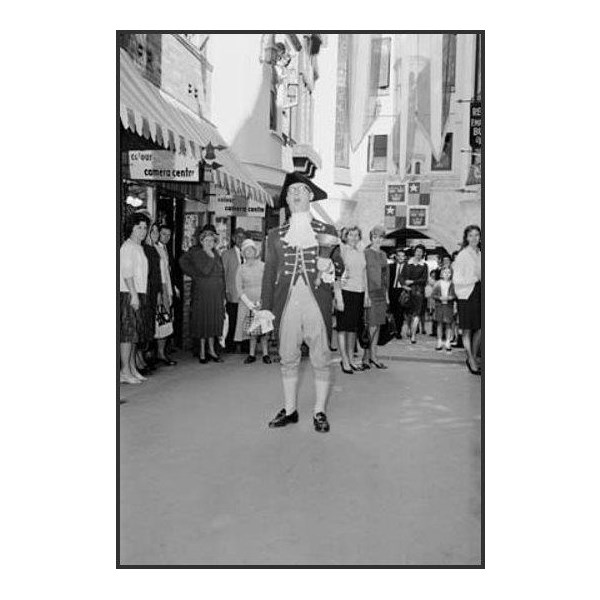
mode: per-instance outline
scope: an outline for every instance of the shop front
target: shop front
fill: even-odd
[[[194,244],[197,230],[208,224],[213,225],[220,233],[223,248],[230,243],[231,233],[236,227],[250,228],[262,233],[264,229],[265,206],[273,201],[226,145],[215,126],[171,99],[140,73],[127,53],[121,50],[120,63],[120,137],[121,173],[120,214],[121,224],[129,213],[140,209],[148,213],[152,221],[171,228],[171,239],[168,246],[174,283],[180,291],[181,299],[175,306],[175,326],[174,341],[178,347],[189,348],[190,342],[187,336],[189,316],[190,280],[179,271],[178,260]],[[225,198],[227,202],[217,202],[217,198]]]

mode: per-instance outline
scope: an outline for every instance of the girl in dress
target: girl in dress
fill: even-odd
[[[445,347],[447,352],[451,352],[451,346],[454,315],[454,303],[456,296],[452,279],[452,270],[449,268],[443,268],[440,273],[440,280],[435,283],[432,292],[432,297],[435,302],[435,320],[437,323],[437,343],[436,350],[439,351]],[[444,327],[446,331],[446,340],[444,345],[443,340]]]
[[[259,253],[256,245],[251,239],[247,239],[242,243],[241,250],[244,262],[236,272],[236,285],[240,300],[238,307],[238,311],[234,341],[239,342],[249,339],[249,354],[244,361],[245,365],[256,361],[256,350],[257,342],[260,338],[264,364],[268,364],[272,362],[268,352],[268,334],[262,335],[256,335],[247,331],[248,323],[254,312],[260,310],[261,306],[260,300],[264,267],[264,263],[258,259]]]

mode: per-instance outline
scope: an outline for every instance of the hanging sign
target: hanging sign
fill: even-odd
[[[226,194],[223,189],[217,187],[216,194],[211,196],[209,204],[209,211],[213,211],[216,217],[265,217],[265,205],[263,202],[237,194]]]
[[[470,146],[475,151],[481,151],[482,143],[482,106],[481,101],[472,101],[470,107]]]
[[[426,229],[428,226],[429,217],[428,210],[429,206],[408,206],[407,223],[407,227],[410,229]]]
[[[198,162],[185,156],[166,150],[136,150],[128,152],[128,177],[134,180],[188,182],[199,183],[199,173]]]
[[[405,185],[403,183],[391,182],[387,182],[387,203],[405,203],[406,201]]]

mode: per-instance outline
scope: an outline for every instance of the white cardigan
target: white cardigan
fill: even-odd
[[[460,251],[455,260],[452,266],[453,270],[453,281],[456,294],[458,299],[464,300],[468,299],[474,288],[476,283],[481,280],[481,251],[472,249],[469,245]]]

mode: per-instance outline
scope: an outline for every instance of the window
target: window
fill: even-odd
[[[452,161],[453,139],[453,133],[447,133],[445,139],[443,149],[439,161],[436,161],[434,156],[432,154],[431,163],[431,171],[448,171],[452,170]]]
[[[368,171],[375,172],[387,171],[387,155],[388,135],[374,135],[369,137],[369,154]]]

